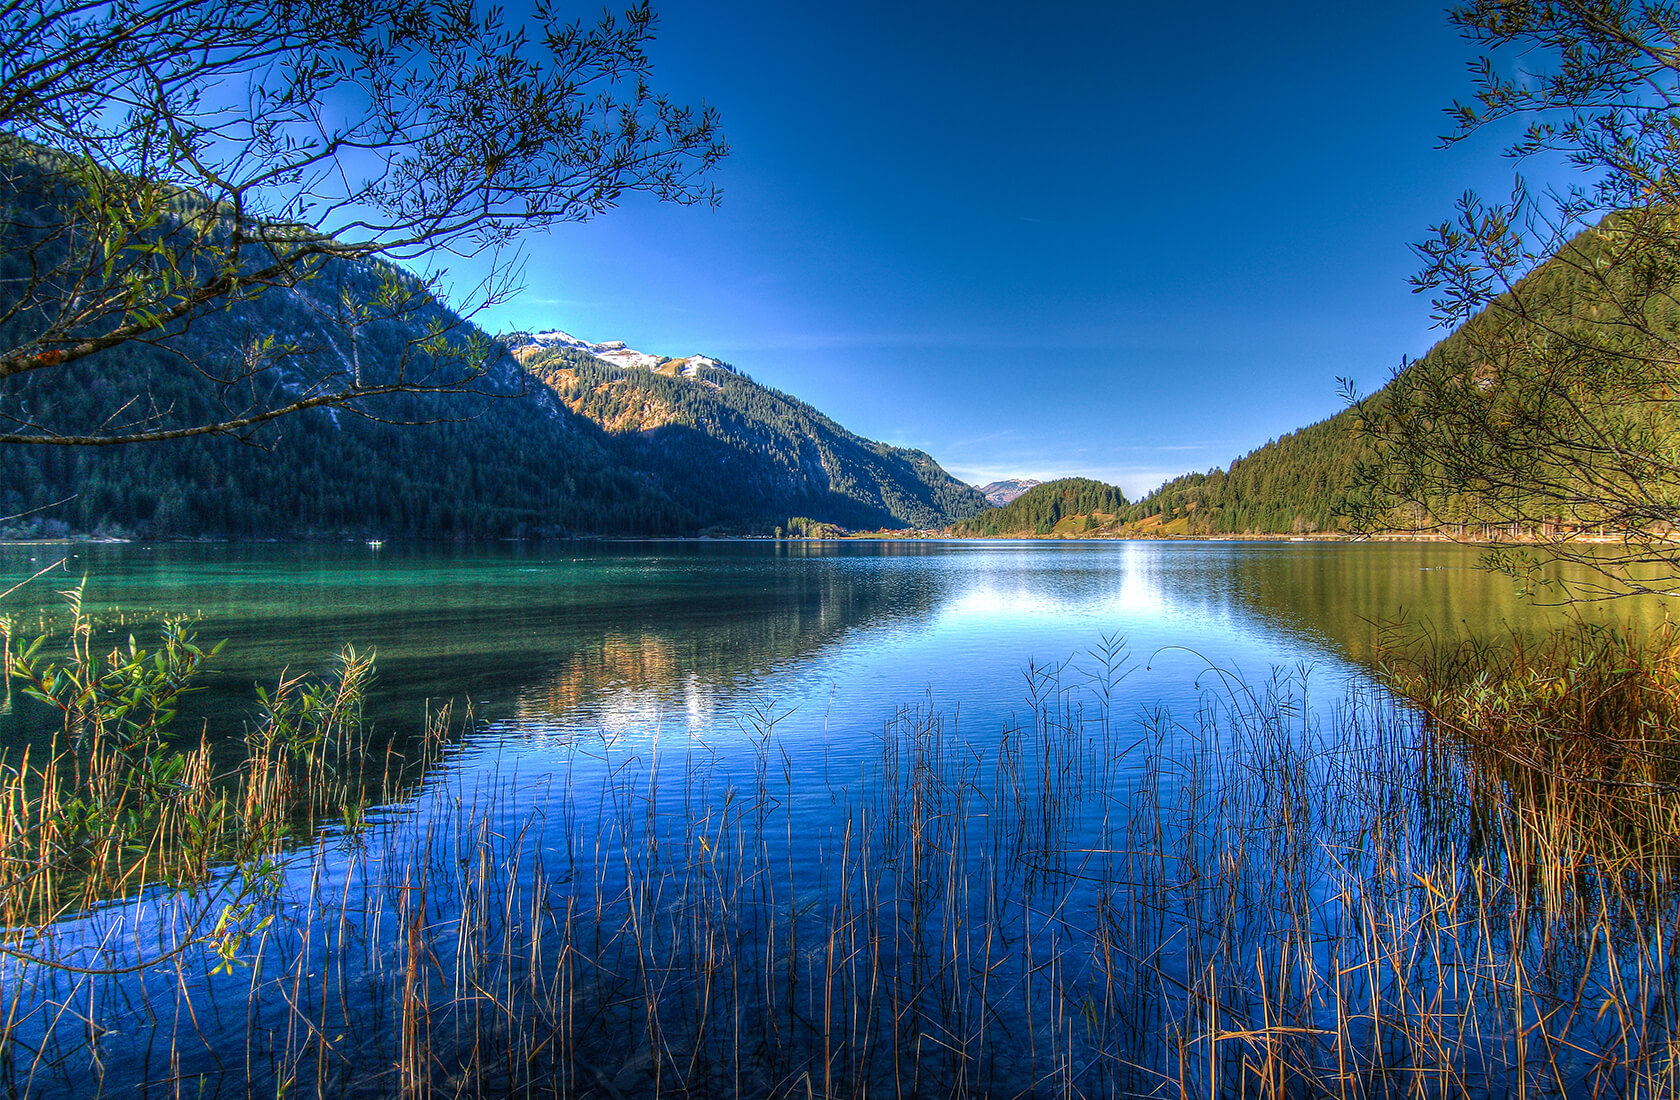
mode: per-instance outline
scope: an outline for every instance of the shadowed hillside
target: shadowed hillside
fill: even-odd
[[[573,349],[557,348],[528,353],[516,346],[530,372],[571,410],[610,432],[629,463],[658,477],[660,485],[711,524],[769,532],[795,516],[857,529],[936,527],[977,513],[985,504],[979,491],[952,478],[927,454],[871,441],[849,432],[816,409],[711,360],[672,360],[651,368],[617,365]]]
[[[0,537],[114,536],[148,538],[477,538],[773,532],[797,516],[807,524],[873,528],[941,525],[982,508],[979,492],[949,477],[928,455],[862,440],[808,406],[719,368],[700,378],[620,370],[580,352],[542,360],[539,383],[499,344],[434,301],[417,281],[385,263],[332,260],[298,282],[196,317],[155,342],[129,341],[45,373],[0,381],[0,425],[22,425],[39,437],[95,434],[117,416],[155,431],[223,420],[256,402],[297,401],[324,373],[376,383],[443,374],[474,361],[461,392],[391,394],[360,401],[355,407],[309,409],[252,429],[241,439],[208,434],[158,443],[85,446],[21,443],[0,446]],[[61,304],[29,276],[65,215],[35,157],[0,163],[0,335],[19,342]],[[241,369],[253,349],[265,349],[260,367]]]

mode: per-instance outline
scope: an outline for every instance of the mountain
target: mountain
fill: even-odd
[[[1356,432],[1356,415],[1350,410],[1271,441],[1232,462],[1228,468],[1180,475],[1140,499],[1126,511],[1127,535],[1308,534],[1334,532],[1342,527],[1340,515],[1349,486],[1350,474],[1358,462],[1372,458],[1371,445]]]
[[[0,536],[33,537],[84,534],[133,537],[539,537],[573,534],[652,535],[936,527],[979,511],[984,500],[924,454],[862,439],[802,402],[764,387],[708,356],[670,359],[545,333],[513,342],[517,354],[496,357],[485,383],[497,396],[452,395],[390,399],[376,405],[374,419],[344,410],[312,410],[279,420],[252,445],[214,437],[105,448],[0,447],[0,518]],[[212,406],[216,396],[198,375],[181,371],[174,353],[225,354],[254,330],[302,333],[325,354],[359,357],[371,374],[384,369],[413,336],[390,325],[369,325],[354,335],[323,321],[322,302],[366,292],[372,274],[347,268],[290,291],[275,291],[198,324],[164,348],[117,348],[72,367],[50,393],[31,395],[34,409],[66,425],[96,418],[101,397],[133,385],[187,417]]]
[[[1043,483],[1033,479],[1009,479],[992,482],[980,487],[980,492],[991,506],[1000,507],[1016,499],[1030,489]]]
[[[548,330],[534,333],[517,332],[504,335],[502,341],[520,362],[527,362],[538,353],[558,348],[579,351],[616,367],[644,369],[674,377],[698,377],[700,370],[719,370],[729,373],[737,373],[734,367],[702,354],[675,359],[629,349],[623,341],[591,343],[559,330]]]
[[[1656,501],[1655,486],[1669,478],[1680,425],[1667,390],[1657,384],[1673,355],[1680,318],[1672,302],[1677,268],[1650,254],[1650,238],[1634,231],[1622,214],[1580,233],[1518,282],[1516,294],[1473,315],[1369,399],[1365,408],[1377,418],[1396,401],[1415,403],[1420,393],[1443,404],[1408,419],[1430,433],[1420,449],[1399,454],[1420,473],[1429,499],[1378,519],[1399,530],[1447,529],[1460,536],[1591,525],[1597,500]],[[1124,535],[1308,534],[1341,532],[1359,492],[1351,475],[1378,457],[1354,410],[1347,410],[1260,446],[1224,468],[1176,477],[1141,499],[1128,513]],[[1469,471],[1447,476],[1428,456],[1450,453]],[[1643,234],[1673,234],[1664,214],[1647,214]],[[1665,504],[1632,524],[1662,526]],[[1493,493],[1500,516],[1468,493]],[[1612,527],[1629,519],[1611,515]]]
[[[655,477],[670,496],[694,511],[703,525],[769,532],[775,527],[836,524],[853,529],[931,529],[978,513],[985,505],[979,491],[951,477],[928,454],[860,438],[804,402],[759,384],[727,364],[706,356],[666,358],[635,351],[620,343],[592,344],[559,332],[511,334],[502,338],[529,373],[570,410],[601,428],[617,442],[628,464]]]
[[[1068,478],[1037,485],[1001,507],[989,509],[952,527],[952,534],[958,537],[1094,536],[1112,532],[1115,524],[1125,518],[1129,503],[1120,488],[1090,479]]]
[[[371,383],[426,375],[449,348],[476,348],[485,365],[471,393],[394,394],[351,408],[317,408],[281,417],[241,441],[222,436],[100,447],[17,444],[0,446],[0,536],[501,538],[576,535],[650,535],[941,526],[983,507],[979,492],[950,478],[929,456],[860,439],[802,402],[757,385],[713,358],[649,356],[618,344],[590,344],[558,331],[532,334],[517,346],[539,373],[427,296],[414,279],[386,263],[335,260],[306,280],[204,314],[153,343],[132,341],[70,363],[0,381],[0,423],[30,422],[62,434],[90,434],[118,411],[160,430],[225,419],[256,391],[269,401],[297,399],[324,370],[353,371]],[[0,193],[0,346],[17,346],[52,300],[8,300],[30,285],[30,233],[50,238],[56,208],[27,158],[5,162]],[[237,387],[218,383],[202,365],[237,364],[253,345],[284,350]],[[639,386],[646,414],[593,415]]]
[[[613,439],[542,390],[528,385],[516,360],[494,355],[482,381],[483,394],[405,395],[380,399],[361,411],[316,409],[282,417],[246,443],[221,436],[112,447],[0,446],[0,517],[0,532],[12,537],[82,534],[145,537],[343,537],[478,538],[582,533],[655,534],[692,532],[699,519],[658,484],[626,466]],[[370,378],[395,371],[413,340],[429,324],[461,324],[436,306],[409,322],[375,322],[352,334],[333,322],[326,304],[372,292],[376,273],[367,265],[342,264],[294,290],[274,290],[224,313],[213,314],[158,346],[123,345],[62,368],[50,387],[0,386],[0,404],[27,401],[33,417],[66,429],[93,422],[134,393],[182,423],[213,416],[220,409],[218,388],[182,363],[180,356],[209,359],[235,352],[251,333],[289,333],[317,354],[358,359]],[[280,388],[293,384],[279,371],[265,383]]]

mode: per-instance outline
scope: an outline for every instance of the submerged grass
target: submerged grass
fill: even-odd
[[[1449,678],[1435,677],[1441,699],[1419,710],[1375,688],[1350,689],[1327,709],[1310,697],[1305,672],[1248,685],[1223,676],[1195,714],[1116,714],[1114,684],[1126,673],[1124,646],[1110,641],[1096,653],[1094,674],[1034,666],[1023,720],[974,733],[930,706],[900,711],[855,774],[843,774],[781,736],[774,710],[749,714],[742,753],[718,754],[687,740],[632,751],[611,741],[555,747],[558,765],[540,777],[497,766],[495,727],[446,757],[417,796],[360,814],[356,828],[322,827],[278,863],[274,889],[252,900],[236,965],[207,943],[160,955],[193,926],[193,894],[155,884],[59,926],[52,945],[100,964],[78,970],[13,957],[0,968],[0,1086],[13,1095],[1168,1097],[1675,1096],[1680,1037],[1672,946],[1680,913],[1665,807],[1607,829],[1605,792],[1640,774],[1648,802],[1671,799],[1660,770],[1632,773],[1621,759],[1602,784],[1490,765],[1475,740],[1446,721]],[[1661,754],[1638,740],[1642,768]]]

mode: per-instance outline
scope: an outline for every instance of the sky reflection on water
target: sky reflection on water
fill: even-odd
[[[380,676],[371,712],[380,723],[414,724],[428,700],[471,699],[480,720],[528,724],[543,739],[597,732],[630,738],[657,730],[727,740],[752,707],[789,714],[782,732],[797,740],[850,738],[877,728],[903,704],[932,703],[984,724],[1006,722],[1024,706],[1028,666],[1060,666],[1070,686],[1093,672],[1091,651],[1122,637],[1133,666],[1116,709],[1194,708],[1214,667],[1262,681],[1275,670],[1310,666],[1314,682],[1338,685],[1360,677],[1379,623],[1401,617],[1490,635],[1552,616],[1519,603],[1508,581],[1474,570],[1475,550],[1449,546],[1254,543],[1056,542],[769,543],[744,541],[437,547],[132,545],[71,547],[70,576],[87,576],[87,605],[114,641],[166,615],[194,615],[202,640],[229,639],[189,717],[208,720],[213,735],[236,736],[251,708],[251,687],[289,669],[320,667],[345,643],[376,651]],[[10,610],[20,620],[62,609],[56,574],[14,596]],[[0,547],[0,577],[21,573],[50,547]],[[19,716],[6,713],[0,737],[19,738]]]

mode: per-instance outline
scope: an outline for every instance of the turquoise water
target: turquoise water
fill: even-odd
[[[1475,551],[1444,545],[985,542],[616,543],[459,549],[430,547],[138,545],[0,548],[0,578],[19,578],[63,555],[66,567],[34,582],[7,601],[20,638],[64,606],[58,590],[85,578],[84,604],[112,643],[134,633],[143,646],[157,618],[192,616],[202,642],[227,640],[188,716],[210,720],[212,730],[235,736],[251,707],[251,685],[324,665],[346,643],[377,655],[376,721],[401,725],[419,722],[429,700],[470,700],[482,720],[530,722],[548,731],[728,730],[744,706],[775,708],[802,737],[833,737],[838,730],[875,728],[901,704],[927,701],[995,721],[1020,707],[1028,665],[1071,665],[1070,678],[1091,672],[1090,651],[1121,638],[1135,668],[1125,682],[1126,704],[1185,706],[1200,696],[1210,666],[1256,676],[1305,663],[1327,682],[1358,674],[1379,624],[1399,617],[1488,633],[1546,617],[1517,600],[1508,581],[1475,570]],[[12,701],[0,737],[16,739],[30,720],[28,704]]]

